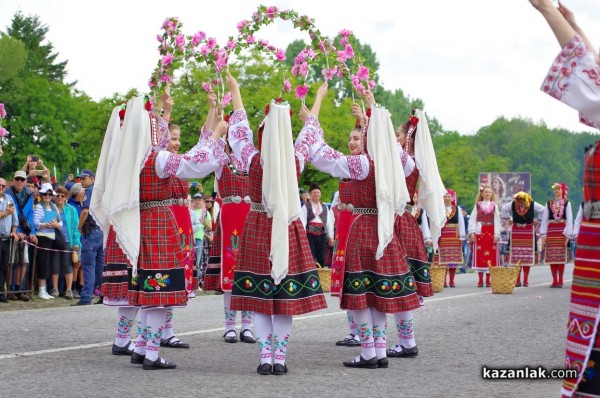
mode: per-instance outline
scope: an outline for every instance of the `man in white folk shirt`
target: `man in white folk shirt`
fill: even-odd
[[[334,240],[334,220],[332,212],[328,208],[326,204],[321,202],[321,191],[318,184],[312,183],[309,190],[310,200],[301,209],[301,219],[304,227],[307,232],[307,236],[312,255],[315,260],[319,265],[324,266],[325,264],[326,251],[327,245],[333,248]]]

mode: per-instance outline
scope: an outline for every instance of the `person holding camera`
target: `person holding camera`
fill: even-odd
[[[34,155],[28,155],[25,163],[21,169],[26,172],[29,177],[36,177],[40,179],[44,182],[50,182],[50,173],[49,169],[45,166],[43,162],[38,156]]]
[[[10,188],[6,190],[12,198],[15,205],[18,220],[18,224],[16,232],[18,242],[12,246],[11,260],[15,271],[14,276],[9,274],[11,288],[15,290],[26,290],[26,275],[29,263],[29,258],[33,258],[34,247],[38,242],[35,232],[33,212],[34,214],[34,194],[32,190],[26,187],[27,174],[22,170],[17,170],[14,175],[13,182]],[[24,301],[28,301],[33,299],[29,293],[21,293],[18,298]],[[31,242],[31,246],[27,244]]]
[[[8,299],[6,295],[5,286],[8,277],[9,251],[10,253],[11,238],[15,243],[18,238],[16,232],[18,224],[17,216],[15,211],[13,199],[9,194],[5,193],[7,183],[5,179],[0,178],[0,302],[7,303]]]

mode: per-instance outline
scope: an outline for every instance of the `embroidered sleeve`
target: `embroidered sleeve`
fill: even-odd
[[[366,155],[347,156],[329,146],[324,140],[322,131],[317,118],[313,115],[309,115],[303,128],[296,141],[295,148],[296,154],[303,169],[304,162],[311,162],[317,169],[334,177],[355,179],[361,180],[367,177],[369,170],[369,163]]]
[[[159,152],[166,149],[167,146],[171,137],[167,122],[160,116],[157,117],[158,123],[158,127],[159,137],[158,144],[152,148],[154,152]]]
[[[203,125],[200,132],[199,137],[199,142],[203,144],[211,137],[212,137],[213,131],[209,128],[204,125]]]
[[[185,154],[176,154],[165,151],[161,151],[157,156],[155,165],[157,174],[160,178],[166,178],[170,176],[175,176],[179,178],[202,178],[228,163],[228,158],[224,151],[224,144],[210,137],[204,145],[198,144],[191,150]]]
[[[397,144],[397,150],[398,152],[403,166],[405,177],[407,177],[411,175],[415,167],[415,162],[413,158],[406,152],[405,152],[400,144]]]
[[[245,110],[237,110],[231,115],[229,123],[228,138],[229,144],[235,157],[239,160],[240,164],[239,170],[247,172],[252,159],[258,152],[253,142],[253,133],[249,125]]]
[[[571,202],[569,201],[565,207],[566,217],[566,225],[563,233],[566,237],[570,237],[572,236],[573,228],[573,218],[572,213]]]
[[[469,218],[468,230],[468,234],[470,234],[478,232],[477,229],[477,216],[478,214],[477,203],[476,203]],[[464,221],[464,216],[463,219]]]
[[[572,236],[575,238],[577,237],[579,232],[580,228],[583,218],[583,206],[579,206],[578,212],[574,221],[573,226]]]
[[[542,85],[541,90],[580,112],[580,121],[593,127],[600,127],[600,68],[596,63],[591,52],[589,52],[580,36],[576,35],[561,51],[555,59]]]

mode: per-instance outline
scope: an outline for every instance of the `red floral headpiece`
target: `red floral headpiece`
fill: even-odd
[[[562,199],[564,199],[566,198],[568,193],[568,189],[569,189],[565,182],[556,182],[552,185],[552,189],[554,189],[557,187],[561,187],[562,191]]]
[[[415,116],[415,111],[417,111],[413,109],[410,116],[408,120],[408,126],[405,144],[405,150],[408,154],[410,151],[409,140],[412,136],[416,134],[417,127],[420,119]]]
[[[452,198],[452,205],[456,206],[456,193],[455,191],[451,189],[447,189],[447,194],[449,194]]]
[[[123,121],[126,113],[126,108],[127,104],[128,103],[124,102],[120,105],[119,116],[122,122]]]

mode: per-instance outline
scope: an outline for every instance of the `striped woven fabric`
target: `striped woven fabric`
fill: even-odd
[[[512,226],[510,244],[510,251],[509,264],[514,265],[521,263],[521,266],[531,266],[535,264],[535,238],[534,225],[530,224],[522,226],[521,225],[513,224]]]
[[[458,224],[446,224],[441,230],[441,234],[438,245],[439,249],[439,264],[452,264],[463,263],[462,243],[459,237]]]
[[[600,319],[600,260],[600,220],[582,221],[578,237],[571,295],[569,319],[568,324],[565,367],[577,369],[580,376],[576,379],[565,379],[562,390],[563,394],[570,397],[576,391],[586,396],[598,396],[598,376],[600,372],[600,343],[597,339],[598,324]]]
[[[563,220],[554,222],[550,222],[548,226],[545,254],[545,262],[549,264],[565,264],[567,261],[567,249],[563,232],[565,228],[565,221]]]

